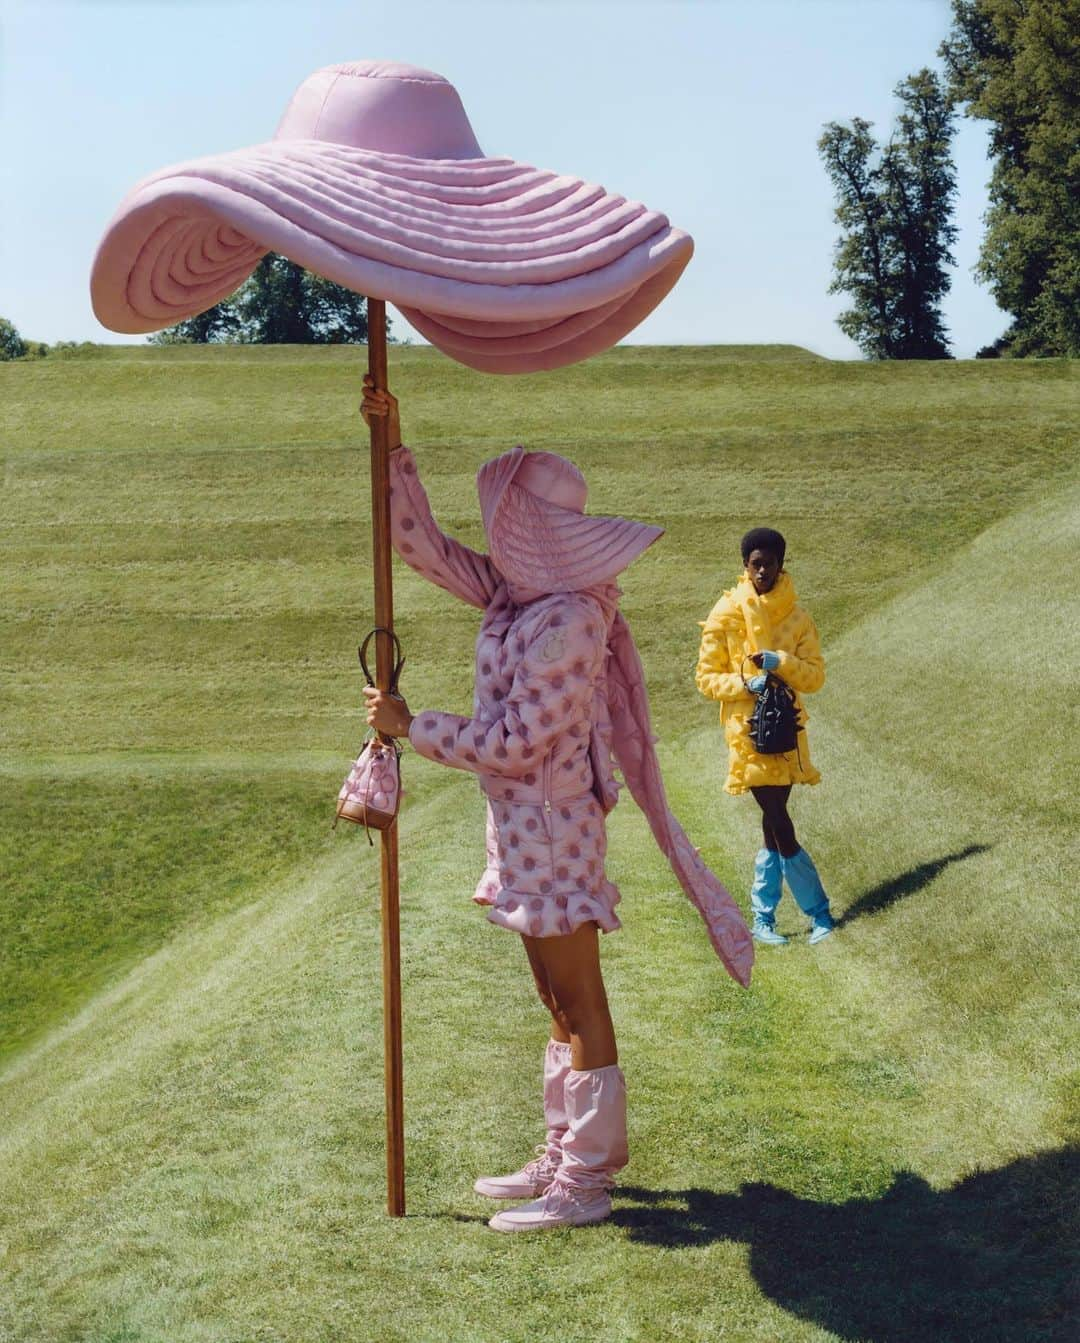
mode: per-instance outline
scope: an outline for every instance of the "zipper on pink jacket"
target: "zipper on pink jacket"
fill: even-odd
[[[550,750],[545,757],[542,768],[542,781],[544,820],[545,829],[547,834],[552,877],[554,879],[555,858],[552,819],[552,801],[551,794],[554,750]]]
[[[550,815],[552,810],[551,787],[554,751],[552,749],[545,757],[542,768],[542,780],[543,806],[546,815]]]

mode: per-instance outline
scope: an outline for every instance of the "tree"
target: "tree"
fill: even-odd
[[[317,343],[310,318],[310,308],[304,268],[276,254],[269,253],[262,258],[235,299],[245,342],[260,344],[300,344]]]
[[[828,123],[817,145],[839,199],[835,217],[843,230],[834,257],[835,277],[828,292],[850,294],[854,305],[838,318],[838,325],[870,358],[950,358],[940,305],[951,284],[946,267],[955,263],[951,251],[957,232],[950,218],[956,189],[950,146],[954,117],[937,75],[927,68],[899,83],[894,91],[902,106],[892,138],[880,151],[871,133],[872,123],[855,117],[849,126]]]
[[[202,313],[150,336],[149,343],[157,345],[230,342],[237,339],[241,320],[232,299],[227,299]]]
[[[366,298],[349,289],[317,275],[282,256],[268,252],[236,294],[203,313],[156,334],[149,339],[155,344],[236,342],[264,344],[290,343],[305,344],[366,343],[368,331]]]
[[[886,202],[886,217],[893,225],[888,238],[893,269],[902,276],[896,313],[903,352],[898,358],[949,358],[946,333],[940,306],[952,283],[945,266],[956,264],[951,250],[958,232],[951,218],[956,189],[955,170],[949,151],[954,125],[954,114],[936,74],[925,68],[898,85],[895,91],[902,104],[895,137],[883,151],[880,167]]]
[[[27,352],[27,346],[14,325],[7,319],[0,317],[0,361],[6,361],[23,357]]]
[[[321,337],[320,343],[338,344],[349,343],[366,343],[368,336],[367,299],[344,286],[308,272],[307,279],[312,327]],[[389,334],[389,321],[387,321],[387,338],[392,340]]]
[[[971,116],[990,122],[989,151],[994,164],[989,184],[990,203],[976,275],[989,285],[998,305],[1013,316],[1012,324],[994,348],[1007,355],[1080,355],[1080,0],[953,0],[953,27],[939,50],[947,69],[951,95]]]

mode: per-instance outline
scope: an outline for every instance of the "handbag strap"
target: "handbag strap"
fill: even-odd
[[[744,673],[745,662],[751,656],[745,652],[740,663],[739,674],[745,688],[748,688],[748,683]]]
[[[375,681],[367,664],[366,657],[366,652],[372,638],[380,632],[389,635],[393,642],[395,653],[395,661],[389,680],[388,693],[398,695],[398,683],[405,659],[400,642],[395,632],[387,627],[374,627],[365,638],[358,651],[360,663],[368,685],[374,685]]]
[[[748,681],[744,673],[745,662],[752,656],[749,654],[744,654],[740,663],[739,674],[745,688],[749,689]],[[782,685],[786,684],[779,678],[775,677],[774,673],[770,672],[765,672],[767,680],[775,681]]]

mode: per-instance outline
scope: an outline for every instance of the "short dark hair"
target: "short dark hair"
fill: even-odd
[[[751,554],[754,550],[768,550],[776,555],[781,566],[783,566],[786,549],[786,541],[781,533],[773,529],[765,527],[759,527],[751,530],[744,535],[741,542],[741,553],[744,563],[748,561]]]

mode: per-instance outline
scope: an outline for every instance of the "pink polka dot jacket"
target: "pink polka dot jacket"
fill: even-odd
[[[492,555],[479,554],[443,533],[435,523],[410,450],[400,446],[390,454],[392,538],[399,553],[418,573],[484,612],[477,644],[473,717],[428,710],[415,714],[408,738],[417,752],[443,765],[475,772],[488,801],[486,865],[474,896],[494,923],[534,938],[563,935],[592,920],[606,932],[621,926],[615,910],[620,894],[605,874],[606,818],[620,791],[612,767],[617,765],[686,892],[703,916],[714,948],[736,981],[748,985],[754,950],[744,918],[724,887],[702,861],[669,810],[656,758],[643,672],[630,631],[617,606],[619,591],[599,560],[620,549],[636,553],[660,533],[621,519],[597,519],[578,513],[588,553],[572,563],[590,582],[580,590],[545,591],[539,565],[533,570],[536,588],[524,585],[523,552],[507,542],[506,529],[515,530],[514,488],[506,489],[528,459],[553,455],[510,452],[481,470],[481,502]],[[518,489],[528,502],[529,545],[551,548],[550,523],[560,538],[555,562],[566,566],[575,554],[571,512]],[[495,564],[502,551],[511,555],[512,580]],[[502,504],[493,502],[492,479]]]

